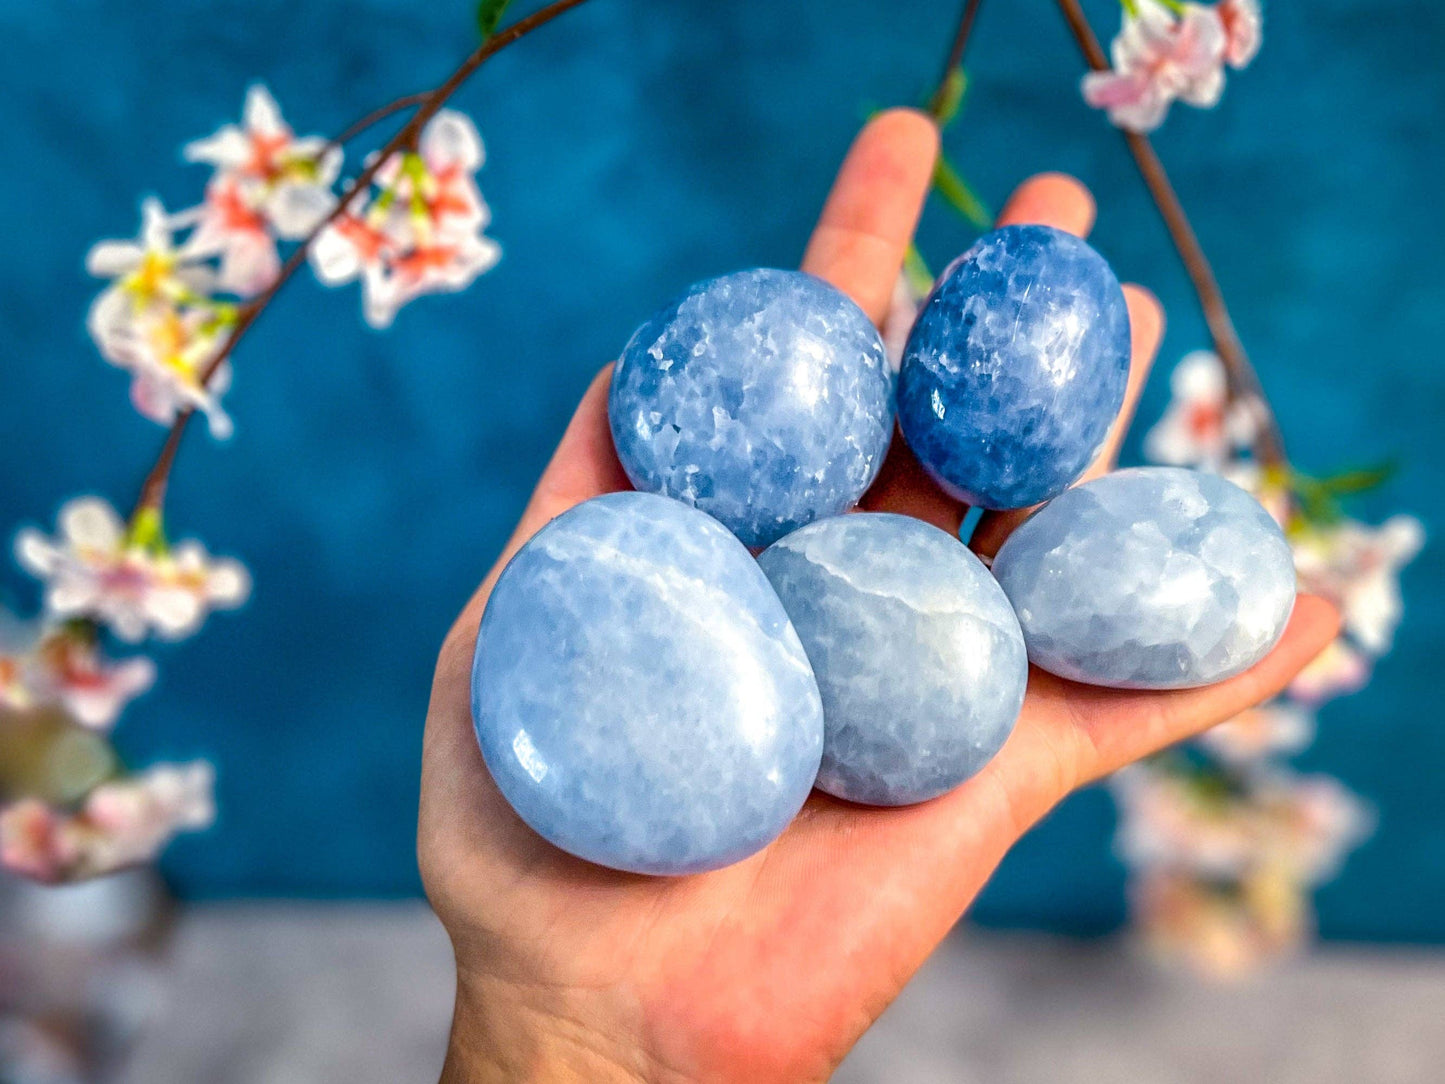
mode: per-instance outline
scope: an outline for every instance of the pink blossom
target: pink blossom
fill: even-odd
[[[197,762],[186,765],[159,765],[139,774],[108,781],[94,788],[78,812],[58,810],[35,798],[22,798],[0,809],[0,866],[36,880],[51,882],[95,876],[151,860],[178,832],[205,828],[215,819],[212,795],[213,773],[209,764]]]
[[[1403,608],[1399,585],[1399,572],[1423,547],[1424,531],[1418,520],[1406,515],[1396,515],[1376,528],[1349,519],[1335,526],[1309,528],[1294,540],[1295,561],[1302,589],[1325,597],[1339,605],[1346,631],[1365,652],[1377,656],[1389,651]]]
[[[211,609],[229,609],[241,605],[249,592],[249,576],[237,560],[211,558],[199,543],[189,540],[174,546],[147,547],[136,544],[111,506],[98,498],[76,498],[63,507],[58,518],[58,535],[53,541],[34,529],[21,531],[15,543],[20,564],[46,581],[45,603],[52,617],[89,616],[105,621],[121,639],[138,642],[149,630],[167,639],[179,639],[194,632]]]
[[[1185,356],[1171,376],[1172,399],[1164,415],[1145,437],[1145,453],[1151,461],[1174,465],[1191,466],[1220,471],[1231,456],[1250,445],[1259,432],[1260,413],[1257,405],[1247,401],[1231,402],[1224,366],[1216,354],[1207,350],[1197,350]]]
[[[1112,42],[1112,70],[1086,74],[1081,87],[1087,104],[1107,110],[1111,123],[1131,131],[1148,132],[1160,125],[1174,99],[1207,109],[1217,103],[1223,88],[1226,35],[1224,22],[1218,9],[1185,2],[1181,16],[1157,0],[1137,0],[1133,11],[1126,11],[1120,33]]]
[[[1258,0],[1221,0],[1217,9],[1226,34],[1225,60],[1234,69],[1243,69],[1255,58],[1262,43],[1262,15]]]
[[[127,703],[149,689],[155,681],[156,669],[150,658],[137,657],[113,661],[102,657],[93,638],[75,635],[62,628],[41,639],[35,655],[38,673],[35,681],[45,698],[59,702],[78,723],[94,729],[107,728],[113,724]]]
[[[324,228],[310,249],[310,260],[319,279],[330,286],[361,279],[366,320],[376,328],[388,327],[400,307],[424,294],[462,290],[499,260],[501,248],[483,233],[490,215],[473,177],[485,158],[481,142],[473,123],[460,113],[442,111],[424,128],[417,151],[398,154],[384,163],[375,176],[378,193],[359,209],[351,209]]]
[[[273,97],[264,86],[254,85],[247,92],[242,126],[227,125],[209,137],[186,146],[186,158],[216,167],[188,247],[193,252],[221,257],[221,287],[246,298],[260,292],[273,280],[280,265],[274,239],[302,239],[318,226],[336,205],[331,187],[340,170],[341,150],[320,136],[297,138],[285,122]]]
[[[35,880],[47,883],[57,881],[76,861],[78,851],[75,841],[67,831],[65,817],[50,808],[46,803],[34,798],[23,798],[0,808],[0,866]]]
[[[197,209],[195,229],[188,239],[186,248],[193,253],[219,256],[220,266],[218,284],[223,289],[242,297],[252,297],[261,292],[275,280],[281,267],[281,259],[267,218],[255,205],[238,178],[229,174],[219,174],[207,187],[204,203]]]
[[[1368,683],[1372,670],[1371,659],[1343,639],[1336,639],[1298,673],[1288,688],[1289,695],[1305,705],[1316,706],[1329,700],[1358,691]]]
[[[186,765],[158,765],[143,773],[99,785],[88,796],[81,815],[89,835],[86,858],[91,872],[106,871],[151,860],[177,832],[207,828],[215,818],[212,791],[214,774],[210,765],[202,761]]]
[[[110,727],[128,702],[149,689],[155,678],[155,665],[143,656],[113,662],[100,654],[94,637],[63,624],[29,636],[24,644],[0,645],[0,707],[23,711],[40,704],[58,704],[80,724],[97,730]]]

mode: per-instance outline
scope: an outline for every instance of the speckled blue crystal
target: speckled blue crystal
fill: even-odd
[[[892,436],[894,378],[876,328],[850,298],[818,278],[796,271],[757,269],[733,273],[695,284],[642,325],[632,336],[614,370],[608,413],[619,458],[637,489],[662,493],[709,512],[749,546],[762,546],[819,517],[838,514],[855,504],[876,476]]]
[[[1051,673],[1087,683],[1122,688],[1173,689],[1210,684],[1243,671],[1266,655],[1282,634],[1295,600],[1296,582],[1292,553],[1277,523],[1250,494],[1216,475],[1175,468],[1125,469],[1072,489],[1045,506],[1015,531],[999,551],[992,569],[1018,614],[1032,662]]]
[[[514,556],[498,580],[480,623],[472,674],[472,714],[482,754],[500,790],[524,821],[553,844],[598,864],[641,873],[680,874],[721,867],[751,854],[776,837],[796,814],[812,787],[822,752],[822,711],[817,686],[801,643],[775,593],[747,550],[716,521],[683,503],[630,491],[591,499],[550,522]]]
[[[817,787],[847,800],[878,805],[907,804],[938,796],[976,773],[1004,744],[1020,711],[1027,679],[1027,659],[1022,634],[1006,596],[981,562],[956,537],[914,518],[896,515],[863,513],[823,520],[792,533],[764,551],[758,560],[788,611],[812,663],[824,704],[825,745]]]
[[[1086,242],[1055,228],[1032,225],[1005,227],[985,235],[946,269],[920,313],[905,347],[898,387],[898,414],[904,436],[923,465],[945,489],[971,504],[996,509],[1025,507],[1056,496],[1081,475],[1097,452],[1120,408],[1126,386],[1130,347],[1128,314],[1121,288],[1108,264]]]

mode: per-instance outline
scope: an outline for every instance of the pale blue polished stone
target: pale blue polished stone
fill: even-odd
[[[1016,608],[1032,662],[1056,675],[1092,684],[1123,688],[1174,689],[1208,685],[1245,670],[1266,655],[1281,636],[1295,601],[1296,579],[1291,551],[1277,523],[1250,494],[1216,475],[1176,468],[1149,467],[1118,471],[1070,490],[1041,509],[1014,532],[995,557],[993,572]]]
[[[1130,354],[1130,330],[1124,295],[1109,265],[1085,241],[1049,226],[1008,226],[985,235],[946,269],[921,310],[905,348],[898,388],[898,415],[903,434],[922,464],[945,489],[972,505],[998,509],[1026,507],[1057,495],[1078,478],[1095,456],[1123,402]]]
[[[896,515],[861,513],[819,521],[784,537],[758,558],[788,612],[812,662],[824,705],[825,745],[817,787],[847,800],[878,805],[897,805],[926,800],[949,790],[977,772],[997,752],[1011,732],[1023,701],[1028,669],[1023,637],[1006,596],[981,562],[956,537],[914,518]]]
[[[797,634],[762,571],[736,538],[706,514],[660,496],[628,492],[593,498],[550,522],[512,558],[498,580],[480,623],[472,674],[472,715],[483,756],[500,790],[524,821],[558,847],[602,865],[641,873],[678,874],[723,867],[758,850],[778,835],[796,814],[812,787],[822,753],[822,711],[817,685]]]
[[[608,414],[619,458],[635,487],[689,502],[717,518],[749,546],[762,546],[819,517],[838,514],[855,504],[876,476],[892,435],[894,377],[877,330],[851,299],[819,278],[798,272],[756,268],[697,283],[643,324],[632,336],[614,370]]]

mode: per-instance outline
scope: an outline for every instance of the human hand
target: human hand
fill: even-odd
[[[494,784],[472,736],[469,677],[476,627],[505,560],[547,521],[585,499],[630,487],[613,450],[605,412],[610,366],[593,380],[500,559],[455,623],[440,654],[425,731],[418,850],[426,891],[453,941],[457,966],[457,1002],[444,1080],[808,1081],[825,1079],[962,914],[1010,846],[1051,807],[1077,787],[1211,726],[1276,693],[1336,635],[1338,619],[1328,603],[1301,596],[1281,644],[1251,671],[1212,687],[1176,692],[1120,691],[1077,685],[1032,669],[1024,708],[1009,742],[982,772],[948,794],[917,806],[885,809],[858,807],[815,791],[793,824],[765,850],[726,869],[683,878],[652,878],[597,867],[552,847],[519,821]],[[882,318],[931,177],[938,133],[923,115],[901,110],[879,115],[861,133],[841,170],[802,265],[850,294],[876,321]],[[956,532],[964,510],[931,483],[901,441],[897,441],[863,507],[911,514]],[[1047,174],[1024,182],[1007,204],[1000,222],[1044,222],[1083,236],[1092,224],[1093,202],[1072,179]],[[1110,469],[1162,333],[1162,312],[1146,290],[1125,286],[1134,340],[1126,404],[1092,475]],[[985,519],[974,545],[992,551],[1022,515],[1008,512]]]

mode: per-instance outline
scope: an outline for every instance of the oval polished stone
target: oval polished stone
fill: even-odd
[[[1130,321],[1121,287],[1105,260],[1081,239],[1049,226],[1008,226],[985,235],[946,269],[920,311],[905,348],[898,386],[898,413],[903,434],[922,464],[945,489],[970,504],[993,509],[1023,508],[1055,496],[1076,480],[1093,460],[1122,404],[1130,356]]]
[[[766,578],[745,548],[716,521],[683,503],[628,491],[588,500],[547,524],[512,558],[497,581],[480,623],[472,674],[472,715],[483,756],[500,790],[524,821],[558,847],[599,864],[640,873],[680,874],[722,867],[757,851],[786,828],[810,791],[822,753],[822,713],[819,693],[802,645]]]
[[[838,514],[855,504],[876,476],[892,436],[894,377],[877,330],[851,299],[819,278],[798,272],[756,268],[697,283],[643,324],[632,336],[614,370],[609,399],[609,419],[619,458],[637,489],[663,493],[710,513],[750,546],[762,546],[819,517]]]
[[[764,551],[758,560],[788,611],[812,663],[823,700],[825,743],[817,787],[845,799],[879,806],[919,802],[948,791],[978,771],[1002,747],[1018,716],[1027,682],[1027,657],[1020,629],[1006,596],[981,562],[956,537],[914,518],[890,514],[860,513],[820,521],[792,533]]]
[[[1207,685],[1244,671],[1265,656],[1282,635],[1296,596],[1296,577],[1291,551],[1277,523],[1251,495],[1217,475],[1177,468],[1147,467],[1119,471],[1071,489],[1041,509],[1014,532],[999,551],[992,569],[1018,614],[1032,663],[1057,675],[1090,684],[1122,688],[1175,689]]]

